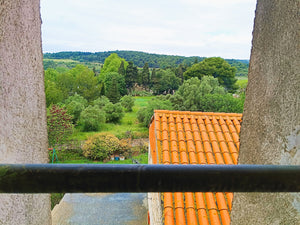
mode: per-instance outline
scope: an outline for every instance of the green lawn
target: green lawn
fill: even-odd
[[[241,89],[245,89],[247,87],[248,81],[248,77],[238,77],[238,79],[236,83],[239,87]]]
[[[111,161],[111,160],[106,162],[91,160],[86,158],[78,151],[79,152],[70,151],[70,153],[68,153],[68,150],[63,151],[65,152],[58,152],[58,161],[54,161],[55,165],[56,163],[71,164],[131,164],[133,163],[133,159],[138,161],[141,164],[148,164],[148,153],[143,153],[136,156],[131,157],[133,158],[128,158],[124,160],[117,160]]]

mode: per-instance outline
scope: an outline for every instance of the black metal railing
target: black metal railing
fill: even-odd
[[[78,192],[209,192],[300,192],[300,166],[249,165],[116,165],[82,164],[0,164],[0,193],[38,193],[67,192],[71,193]]]

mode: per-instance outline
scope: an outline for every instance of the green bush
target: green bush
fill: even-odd
[[[131,112],[132,112],[132,107],[134,106],[134,102],[135,100],[132,96],[127,95],[123,96],[120,100],[121,104],[125,109],[126,111]]]
[[[106,122],[110,122],[117,123],[123,118],[124,114],[122,105],[119,103],[114,104],[110,102],[111,103],[106,104],[104,108],[103,109],[105,113],[106,118]]]
[[[102,133],[100,134],[96,134],[92,136],[87,140],[83,146],[82,151],[83,149],[83,155],[88,158],[95,160],[103,160],[107,158],[111,154],[117,151],[121,151],[121,147],[119,139],[115,136],[111,134],[106,134]]]
[[[102,123],[105,123],[105,113],[96,106],[90,106],[85,109],[84,109],[80,115],[79,123],[82,125],[84,131],[97,131],[99,130]]]
[[[111,101],[105,96],[102,96],[93,101],[93,105],[96,106],[97,106],[101,109],[107,104]]]
[[[140,123],[143,123],[144,126],[148,126],[154,113],[154,110],[160,109],[163,110],[171,110],[173,109],[172,104],[171,102],[163,97],[158,97],[160,98],[153,99],[149,101],[147,106],[140,109],[137,113],[137,117]]]
[[[81,103],[85,107],[88,105],[88,101],[83,97],[80,95],[76,93],[74,95],[69,97],[65,100],[65,104],[67,105],[73,101]]]

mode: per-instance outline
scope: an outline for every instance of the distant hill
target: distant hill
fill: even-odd
[[[46,53],[44,53],[44,59],[48,59],[44,61],[45,69],[51,67],[55,65],[50,59],[57,60],[57,59],[72,60],[80,62],[84,64],[90,65],[95,63],[99,64],[103,64],[105,59],[112,53],[116,53],[127,61],[132,61],[135,65],[139,67],[143,67],[146,62],[148,63],[150,68],[161,68],[176,67],[181,63],[185,64],[189,66],[196,62],[200,62],[206,58],[204,57],[193,56],[191,57],[168,55],[154,54],[136,51],[115,51],[97,52],[93,53],[89,52],[74,52],[68,51],[70,52]],[[230,59],[226,59],[227,62],[233,66],[235,66],[238,70],[236,75],[241,76],[247,76],[248,72],[249,60]],[[46,65],[45,65],[45,61],[47,62]]]

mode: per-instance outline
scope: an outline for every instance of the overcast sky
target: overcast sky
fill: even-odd
[[[41,0],[43,52],[73,51],[88,51],[93,52],[115,50],[132,50],[163,54],[190,56],[219,56],[224,58],[249,59],[251,46],[252,33],[256,0]]]

